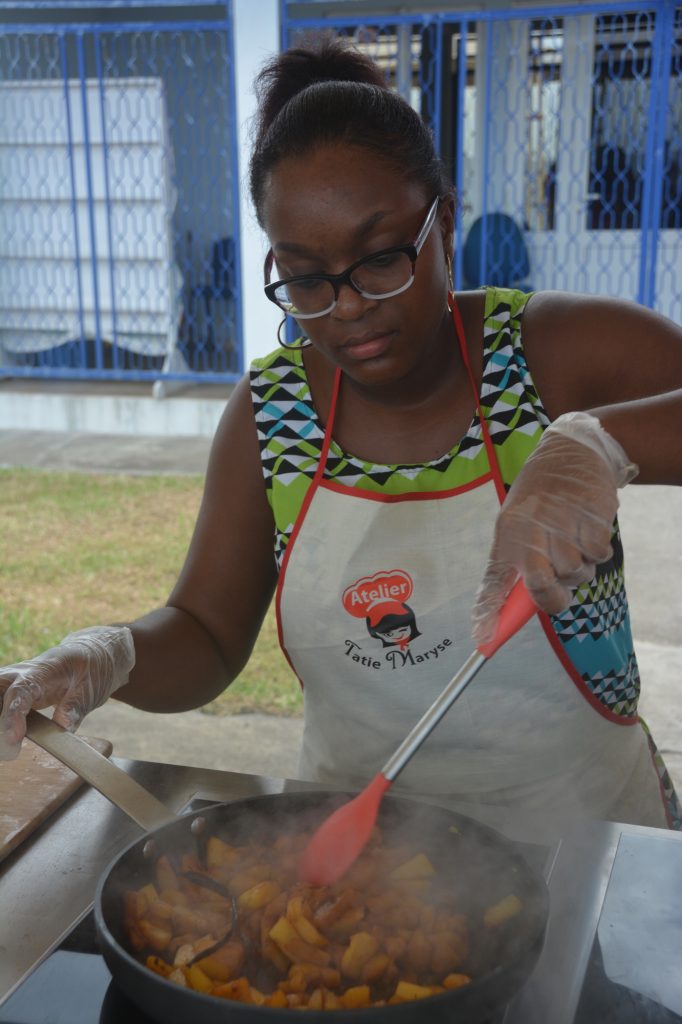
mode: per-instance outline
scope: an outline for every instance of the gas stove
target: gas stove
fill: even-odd
[[[533,974],[494,1024],[682,1024],[682,896],[682,835],[655,829],[595,821],[553,843],[519,841],[520,852],[547,879],[550,896],[550,913],[544,948]],[[97,949],[93,913],[88,911],[47,956],[0,1004],[0,1024],[155,1024],[120,993]],[[273,791],[271,781],[251,777],[251,787]],[[181,802],[193,811],[216,799],[211,792],[211,801]],[[415,1021],[424,1021],[424,1008],[415,1003]],[[242,779],[230,779],[231,792],[241,787],[247,786]],[[0,934],[3,914],[3,885],[0,881]],[[526,825],[517,823],[521,835],[529,836]],[[509,834],[508,821],[501,821],[500,830]],[[8,950],[9,929],[3,941]]]

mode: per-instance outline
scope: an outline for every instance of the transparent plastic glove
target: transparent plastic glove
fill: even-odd
[[[26,715],[31,708],[41,709],[55,705],[53,719],[68,730],[75,730],[87,713],[104,703],[114,691],[125,684],[135,663],[135,653],[132,633],[127,627],[97,626],[70,634],[55,647],[30,660],[0,669],[0,696],[3,702],[0,717],[0,760],[11,760],[17,756],[26,730]]]
[[[497,519],[493,544],[481,586],[478,591],[472,617],[475,644],[485,643],[492,638],[501,606],[517,577],[521,575],[532,598],[539,607],[550,614],[559,614],[572,601],[572,589],[592,579],[597,565],[612,556],[610,540],[618,504],[617,489],[628,483],[638,473],[638,467],[630,462],[622,447],[603,429],[598,419],[585,412],[563,414],[548,428],[511,487]]]

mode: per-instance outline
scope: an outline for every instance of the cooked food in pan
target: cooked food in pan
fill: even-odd
[[[185,854],[177,865],[163,854],[155,862],[153,882],[124,894],[125,927],[132,950],[154,971],[183,986],[219,997],[277,1008],[344,1009],[399,1003],[432,995],[470,983],[470,922],[425,852],[387,844],[379,828],[360,858],[339,882],[329,887],[308,887],[297,880],[297,863],[310,835],[306,833],[280,837],[274,844],[231,845],[215,835],[206,840],[202,857]],[[476,928],[496,929],[520,911],[522,902],[512,893],[488,910]]]

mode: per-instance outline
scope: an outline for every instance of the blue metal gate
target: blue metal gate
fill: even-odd
[[[461,288],[493,283],[614,295],[634,299],[682,322],[682,8],[669,0],[652,0],[644,6],[626,3],[446,11],[438,13],[390,13],[335,16],[322,0],[313,16],[299,16],[303,5],[282,0],[283,41],[288,46],[321,29],[346,36],[378,61],[391,84],[419,109],[433,130],[438,149],[448,165],[459,196],[455,258],[456,285]]]
[[[0,376],[223,381],[237,379],[243,370],[241,318],[238,180],[232,17],[229,1],[221,20],[11,25],[0,25]]]

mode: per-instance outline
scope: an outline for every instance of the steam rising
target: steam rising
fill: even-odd
[[[436,870],[436,889],[431,891],[428,902],[450,904],[469,919],[471,955],[465,969],[475,980],[464,989],[448,993],[447,997],[465,1006],[468,999],[487,1007],[491,994],[488,978],[496,978],[494,992],[498,1007],[503,993],[505,1002],[522,983],[539,955],[547,916],[547,896],[544,882],[534,873],[512,844],[495,832],[452,812],[402,798],[386,797],[382,804],[378,820],[386,847],[403,847],[426,854]],[[321,794],[307,792],[264,797],[208,808],[201,813],[206,820],[206,834],[213,834],[234,845],[273,844],[280,835],[313,831],[330,812],[348,799],[349,794]],[[128,950],[121,918],[121,892],[143,886],[150,878],[151,864],[142,856],[143,840],[123,855],[113,869],[102,895],[102,915],[118,946]],[[159,850],[176,862],[185,852],[197,853],[197,840],[190,828],[197,815],[189,815],[157,830],[154,835]],[[521,912],[498,929],[483,927],[484,910],[513,893],[523,903]],[[363,1011],[357,1010],[359,1024],[363,1018]]]

